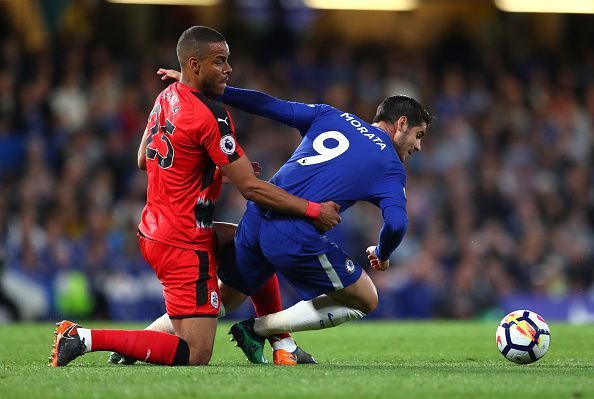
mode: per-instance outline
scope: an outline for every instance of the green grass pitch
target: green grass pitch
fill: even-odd
[[[469,398],[594,398],[594,325],[576,326],[561,324],[551,324],[551,348],[544,358],[532,365],[524,366],[513,364],[499,354],[495,342],[496,323],[474,322],[355,322],[332,329],[295,334],[297,342],[316,357],[320,364],[312,366],[284,367],[250,365],[228,339],[229,323],[220,323],[211,365],[204,367],[164,367],[141,364],[128,367],[106,364],[107,353],[92,353],[77,359],[67,367],[57,369],[46,367],[51,344],[53,327],[52,323],[0,326],[0,398],[165,398],[169,399],[196,398]],[[96,328],[142,328],[138,325],[91,324]]]

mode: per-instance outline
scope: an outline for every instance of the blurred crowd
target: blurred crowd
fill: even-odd
[[[583,63],[552,62],[545,57],[501,57],[496,52],[484,52],[461,65],[425,54],[380,46],[362,48],[335,43],[327,47],[305,42],[264,60],[252,57],[247,48],[235,48],[231,39],[232,85],[266,91],[278,97],[311,103],[324,102],[371,121],[376,107],[385,96],[400,93],[418,98],[437,118],[424,138],[422,150],[407,164],[409,229],[387,272],[370,272],[380,291],[380,306],[373,316],[409,318],[474,318],[500,311],[502,298],[519,293],[561,298],[576,295],[594,295],[594,55],[589,54]],[[174,41],[156,49],[151,57],[115,54],[103,45],[56,46],[35,54],[25,54],[17,39],[6,37],[0,43],[0,262],[4,280],[0,292],[0,318],[44,319],[70,315],[121,320],[143,320],[164,312],[159,283],[139,252],[135,236],[145,198],[146,176],[136,168],[136,150],[155,96],[167,85],[155,76],[157,67],[177,67]],[[295,130],[232,109],[240,141],[252,160],[262,163],[264,179],[271,177],[292,152],[301,138]],[[342,224],[330,235],[364,266],[366,246],[375,244],[382,220],[379,209],[363,203],[345,213]],[[215,219],[237,223],[246,203],[233,187],[225,186]],[[283,284],[285,306],[296,300],[290,287]]]

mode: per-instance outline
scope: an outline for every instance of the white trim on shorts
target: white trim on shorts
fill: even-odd
[[[332,284],[336,291],[344,288],[343,284],[338,275],[334,269],[328,258],[326,254],[318,254],[318,259],[323,268]]]

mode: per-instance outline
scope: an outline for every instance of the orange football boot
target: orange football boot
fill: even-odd
[[[273,361],[275,365],[292,366],[299,364],[317,364],[314,358],[308,353],[304,351],[298,346],[296,350],[292,352],[287,351],[282,349],[274,350],[273,355]]]
[[[49,360],[48,366],[53,367],[58,367],[65,366],[76,358],[84,354],[86,347],[84,341],[80,337],[77,330],[80,326],[70,321],[64,320],[56,324],[55,335]]]

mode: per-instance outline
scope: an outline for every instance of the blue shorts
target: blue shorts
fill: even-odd
[[[345,288],[356,282],[362,274],[362,268],[335,244],[328,239],[308,245],[305,241],[289,237],[275,227],[276,221],[267,219],[258,213],[248,210],[243,217],[238,227],[235,239],[235,262],[224,262],[219,266],[218,275],[222,282],[248,295],[252,294],[276,272],[281,273],[300,295],[303,300],[308,300],[323,294]]]

